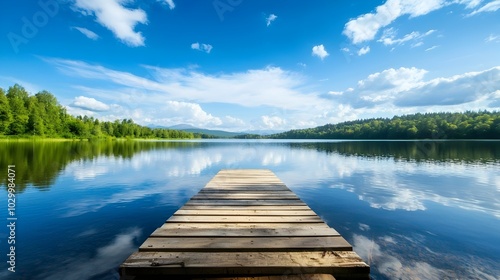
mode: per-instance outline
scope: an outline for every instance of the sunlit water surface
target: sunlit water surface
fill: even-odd
[[[118,266],[158,227],[193,195],[199,191],[218,171],[225,168],[266,168],[271,170],[294,191],[331,226],[338,230],[354,247],[355,251],[371,266],[373,279],[500,279],[500,141],[441,141],[437,142],[389,141],[333,141],[329,142],[293,141],[229,141],[156,142],[130,142],[0,143],[0,183],[0,215],[7,225],[7,165],[16,165],[17,200],[16,207],[16,273],[7,271],[8,228],[0,226],[0,279],[119,279]]]

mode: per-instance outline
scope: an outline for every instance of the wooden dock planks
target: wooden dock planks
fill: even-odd
[[[133,254],[121,265],[120,270],[123,279],[169,279],[178,278],[187,279],[205,277],[248,277],[280,275],[331,274],[337,279],[369,279],[369,266],[352,250],[352,246],[336,231],[328,226],[280,180],[269,170],[221,170],[199,193],[194,196],[159,228],[140,246],[139,251]]]

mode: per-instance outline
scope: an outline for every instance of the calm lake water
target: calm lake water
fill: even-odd
[[[356,252],[371,265],[373,279],[500,279],[500,141],[332,141],[328,142],[294,141],[204,141],[181,142],[84,142],[0,143],[0,215],[5,225],[0,227],[0,279],[119,279],[117,267],[162,223],[206,184],[222,168],[268,168],[274,172],[331,226],[335,228],[353,245]],[[8,165],[15,165],[17,189],[16,212],[16,273],[7,271],[8,210],[6,182]]]

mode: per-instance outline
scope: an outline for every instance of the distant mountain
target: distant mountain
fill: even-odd
[[[169,129],[180,130],[193,133],[205,134],[206,135],[217,137],[229,138],[234,137],[240,135],[246,134],[247,133],[232,132],[220,130],[214,130],[198,128],[188,124],[180,124],[168,127],[167,128]]]
[[[276,134],[280,133],[285,132],[285,130],[251,130],[247,131],[241,132],[241,134],[250,134],[263,135],[261,136],[268,135]]]
[[[164,128],[177,130],[192,129],[199,129],[191,125],[187,124],[178,124],[173,126],[167,127]]]
[[[165,126],[149,125],[149,127],[154,128],[162,128],[167,129],[180,130],[193,133],[203,134],[215,137],[229,138],[248,134],[259,135],[263,135],[261,136],[276,134],[284,132],[284,130],[250,130],[238,132],[229,131],[221,130],[216,130],[199,128],[188,124],[178,124],[171,126],[167,127]]]

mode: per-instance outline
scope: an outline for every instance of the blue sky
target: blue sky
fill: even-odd
[[[308,1],[238,0],[19,0],[1,2],[0,17],[0,87],[5,89],[17,82],[33,94],[44,89],[52,92],[71,114],[92,116],[105,120],[131,118],[139,124],[168,126],[178,124],[189,124],[199,127],[237,131],[254,130],[287,130],[373,117],[388,117],[419,112],[482,110],[500,110],[500,0],[466,0]]]

